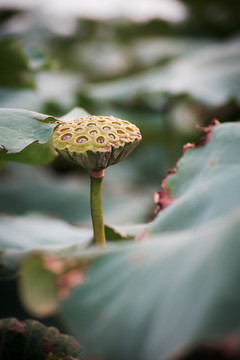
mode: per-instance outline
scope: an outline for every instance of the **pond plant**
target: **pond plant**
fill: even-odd
[[[91,211],[95,243],[104,246],[106,242],[103,218],[102,201],[102,186],[104,175],[104,169],[121,161],[129,155],[138,144],[142,137],[138,128],[134,125],[125,120],[118,119],[112,116],[91,116],[79,118],[69,122],[61,124],[54,130],[53,137],[53,143],[57,152],[69,161],[79,165],[85,169],[91,171],[90,177],[91,179]]]
[[[105,169],[125,158],[139,143],[141,136],[139,129],[127,121],[110,116],[94,116],[78,107],[66,115],[58,118],[25,110],[0,109],[0,165],[2,169],[9,161],[37,165],[49,164],[56,156],[56,151],[65,158],[89,171],[91,179],[91,201],[93,230],[43,213],[6,215],[3,208],[0,220],[0,270],[1,280],[17,278],[18,294],[25,309],[35,318],[46,318],[53,315],[57,316],[68,335],[63,335],[54,327],[46,327],[35,320],[1,319],[0,324],[0,357],[6,360],[24,359],[47,360],[100,359],[109,360],[136,359],[140,360],[195,359],[198,355],[217,354],[223,358],[239,359],[239,315],[240,295],[239,284],[240,264],[239,259],[240,237],[239,205],[240,201],[239,181],[240,175],[240,127],[238,122],[221,123],[216,120],[208,126],[200,129],[204,136],[198,141],[184,146],[184,153],[174,170],[170,171],[155,194],[156,209],[151,221],[139,224],[104,225],[102,213],[102,182]],[[0,191],[1,204],[7,206],[6,196],[12,198],[2,177]],[[57,193],[58,205],[60,196],[70,190],[66,187]],[[58,184],[54,183],[47,195],[55,191]],[[30,193],[30,186],[23,195],[25,200]],[[29,184],[37,180],[29,179]]]

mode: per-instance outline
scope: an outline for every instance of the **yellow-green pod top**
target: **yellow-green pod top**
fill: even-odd
[[[128,156],[128,155],[138,144],[142,138],[139,130],[136,126],[125,120],[122,120],[112,116],[86,116],[88,117],[78,118],[68,122],[62,123],[54,130],[53,137],[53,143],[56,151],[66,159],[78,164],[84,168],[90,170],[100,170],[119,162]]]

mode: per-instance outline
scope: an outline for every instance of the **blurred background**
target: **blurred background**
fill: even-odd
[[[161,180],[169,168],[173,167],[182,153],[182,145],[199,137],[196,125],[205,126],[215,117],[223,122],[239,120],[240,80],[240,38],[239,34],[240,14],[237,0],[211,0],[207,2],[198,0],[93,0],[83,1],[69,0],[65,2],[58,0],[0,0],[0,107],[27,109],[57,116],[61,116],[76,106],[84,107],[91,114],[116,116],[134,123],[141,129],[143,141],[130,157],[118,165],[108,169],[106,173],[106,220],[111,223],[142,222],[151,219],[154,206],[152,198],[155,191],[160,189]],[[6,197],[1,210],[20,214],[30,210],[46,210],[74,222],[89,222],[87,188],[88,184],[87,175],[80,169],[74,168],[58,157],[48,168],[32,168],[12,164],[3,171],[2,181],[8,177],[4,184]],[[68,199],[72,197],[72,207],[63,201],[65,209],[58,211],[60,198],[64,196],[67,183]],[[84,211],[74,207],[75,191],[78,195]],[[48,193],[56,192],[49,205],[49,196],[43,197],[42,193]],[[79,175],[82,189],[78,190]],[[127,201],[129,212],[124,210]]]
[[[182,155],[182,146],[200,137],[195,125],[205,126],[215,117],[222,122],[239,120],[240,108],[240,19],[239,2],[235,0],[100,0],[67,0],[0,0],[0,107],[22,108],[60,117],[76,106],[84,107],[91,114],[116,116],[134,123],[141,129],[143,140],[136,150],[123,162],[106,170],[104,190],[104,205],[105,223],[112,224],[142,223],[152,219],[154,207],[153,194],[160,189],[162,179]],[[57,158],[52,164],[39,167],[16,163],[10,163],[2,169],[0,179],[0,212],[20,215],[30,212],[43,212],[48,215],[61,218],[81,226],[90,225],[89,192],[89,181],[87,173]],[[24,318],[22,310],[16,308],[16,291],[14,283],[6,285],[6,297],[2,296],[0,317],[12,316],[15,306],[15,317]],[[15,295],[9,296],[9,288]],[[4,284],[1,289],[4,294]]]

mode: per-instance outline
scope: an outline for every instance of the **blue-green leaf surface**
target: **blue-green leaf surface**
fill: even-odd
[[[47,216],[33,215],[18,216],[0,215],[0,278],[10,277],[15,275],[23,258],[30,252],[34,250],[44,250],[50,253],[58,253],[62,251],[68,251],[69,248],[83,248],[89,245],[93,237],[92,230],[88,228],[74,226],[69,224],[62,220],[45,217]]]
[[[171,189],[171,195],[177,198],[167,209],[159,213],[157,217],[147,228],[145,232],[150,238],[141,243],[117,246],[100,259],[96,259],[87,274],[88,282],[77,288],[62,306],[61,313],[72,332],[86,341],[89,345],[89,352],[96,351],[106,359],[136,358],[141,359],[166,359],[178,351],[205,340],[216,340],[233,333],[239,333],[240,321],[237,315],[240,304],[240,292],[238,288],[240,273],[239,253],[240,243],[239,233],[240,195],[239,187],[240,169],[239,155],[240,151],[240,125],[235,122],[214,127],[211,141],[202,147],[189,149],[178,164],[178,173],[169,177],[168,183]],[[122,334],[126,334],[121,342]]]
[[[178,163],[178,172],[169,177],[167,183],[171,191],[171,197],[177,199],[149,225],[149,230],[155,233],[191,228],[197,225],[204,224],[211,220],[228,215],[231,211],[239,209],[240,199],[239,185],[240,171],[240,159],[239,155],[240,133],[240,123],[227,123],[213,127],[211,141],[203,147],[188,149],[184,156]]]
[[[0,111],[0,146],[4,147],[9,153],[15,153],[19,152],[25,148],[25,147],[34,142],[37,141],[41,144],[46,143],[50,138],[54,128],[56,124],[57,119],[51,116],[38,113],[26,110],[1,108]]]
[[[238,315],[240,303],[240,292],[239,288],[240,274],[239,252],[240,246],[240,193],[239,189],[240,167],[240,123],[229,123],[213,127],[210,141],[202,146],[188,149],[178,164],[178,173],[169,177],[168,182],[174,202],[158,214],[155,220],[147,225],[142,234],[135,243],[128,242],[110,245],[103,249],[90,249],[71,252],[66,258],[57,256],[49,262],[66,264],[64,276],[75,279],[76,271],[82,285],[68,286],[68,296],[60,307],[60,314],[69,331],[86,343],[89,356],[97,355],[107,360],[129,359],[150,360],[167,359],[178,352],[205,341],[219,340],[230,334],[240,334],[240,319]],[[23,302],[35,314],[47,315],[48,298],[42,298],[41,305],[33,301],[33,294],[38,294],[37,280],[44,271],[46,281],[41,283],[41,292],[50,290],[53,301],[50,305],[56,310],[61,300],[60,294],[62,290],[61,279],[62,273],[58,275],[47,265],[48,254],[40,253],[29,257],[23,264],[20,286]],[[57,284],[55,294],[51,284]]]
[[[205,226],[163,235],[156,235],[148,242],[120,247],[111,253],[100,259],[96,260],[87,274],[88,281],[75,289],[69,299],[64,302],[60,312],[68,330],[88,345],[89,354],[97,353],[105,359],[137,359],[141,360],[154,359],[167,359],[178,351],[182,351],[205,340],[218,340],[232,333],[239,333],[240,321],[237,315],[240,302],[240,293],[238,285],[240,276],[240,267],[238,250],[240,246],[239,231],[239,213],[234,212],[228,218],[210,222]]]

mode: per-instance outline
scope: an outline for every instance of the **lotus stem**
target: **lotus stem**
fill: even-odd
[[[96,245],[106,246],[106,243],[104,225],[103,215],[102,202],[102,186],[104,175],[104,170],[92,170],[91,175],[90,173],[91,183],[90,197],[91,207],[91,212],[93,227],[94,237],[94,241]]]

